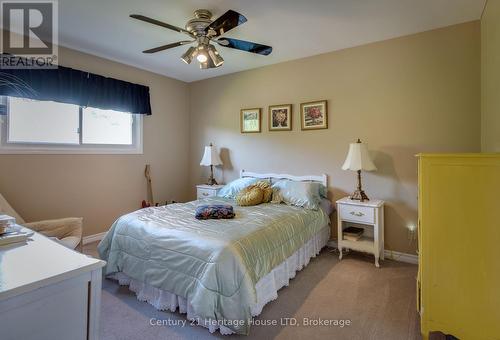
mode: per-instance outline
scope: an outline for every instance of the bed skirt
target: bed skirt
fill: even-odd
[[[276,300],[278,296],[278,290],[285,286],[288,286],[290,279],[294,278],[297,271],[299,271],[308,264],[311,258],[315,257],[326,244],[330,236],[330,226],[328,225],[323,228],[293,254],[269,273],[260,279],[255,286],[257,299],[256,303],[251,306],[251,315],[256,316],[260,315],[265,305],[271,301]],[[218,329],[222,335],[227,335],[235,333],[228,328],[218,324],[215,320],[199,318],[195,313],[192,306],[185,298],[157,288],[145,283],[132,279],[122,272],[117,272],[107,277],[118,281],[119,285],[127,285],[136,295],[138,300],[147,302],[158,310],[167,310],[174,312],[178,309],[180,313],[187,314],[187,319],[207,328],[212,333]]]

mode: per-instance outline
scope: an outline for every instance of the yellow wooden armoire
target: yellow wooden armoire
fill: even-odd
[[[500,154],[420,154],[419,159],[419,267],[417,287],[417,303],[421,317],[421,332],[426,340],[430,331],[440,331],[464,340],[500,339]]]

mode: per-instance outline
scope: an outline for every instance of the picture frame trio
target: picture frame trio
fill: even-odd
[[[300,112],[301,130],[307,130],[328,129],[328,119],[327,100],[320,100],[300,104]],[[292,104],[283,104],[281,105],[271,105],[268,109],[268,127],[269,131],[292,131],[293,117]],[[262,112],[261,108],[250,108],[240,110],[240,129],[241,133],[260,133],[262,124]]]

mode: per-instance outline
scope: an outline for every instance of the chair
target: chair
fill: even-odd
[[[75,250],[78,245],[82,251],[82,232],[83,218],[66,218],[26,223],[22,217],[13,209],[0,193],[0,214],[5,214],[16,218],[17,223],[33,230],[51,238],[65,246]]]

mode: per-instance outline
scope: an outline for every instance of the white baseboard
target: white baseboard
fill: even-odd
[[[404,253],[390,250],[385,250],[384,253],[385,259],[389,259],[397,261],[402,262],[413,264],[418,264],[419,260],[418,259],[418,255]]]
[[[102,240],[106,234],[106,232],[102,232],[102,233],[95,234],[86,236],[84,236],[82,241],[83,245],[84,245]]]
[[[418,264],[418,255],[409,254],[396,251],[389,250],[385,249],[387,250],[384,250],[384,255],[385,259],[387,259],[413,264]],[[333,248],[337,248],[337,242],[334,240],[330,240],[327,245],[328,246]]]

